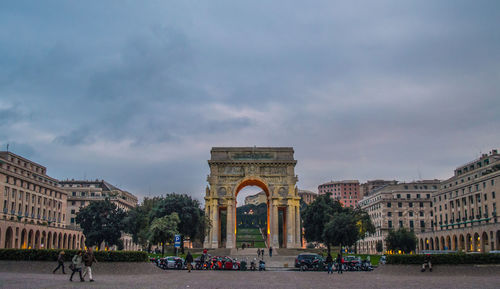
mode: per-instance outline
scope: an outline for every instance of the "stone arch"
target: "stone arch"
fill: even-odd
[[[451,250],[452,249],[451,246],[451,239],[450,235],[447,235],[446,238],[446,248],[447,250]]]
[[[72,244],[71,249],[76,249],[76,235],[73,234],[72,240]]]
[[[33,249],[35,248],[34,237],[35,237],[34,235],[34,231],[31,229],[28,234],[28,248]]]
[[[459,250],[464,251],[466,251],[466,246],[465,239],[464,235],[460,234],[459,237],[459,247],[458,245]]]
[[[430,250],[434,250],[434,240],[431,236],[430,241]]]
[[[473,251],[476,252],[480,252],[481,250],[480,237],[478,233],[476,232],[474,233],[473,244]]]
[[[496,239],[495,244],[495,250],[499,250],[500,248],[500,230],[497,230],[495,234],[496,235],[495,238]]]
[[[440,246],[439,250],[444,250],[445,248],[445,240],[443,236],[441,236],[440,241]]]
[[[13,241],[14,236],[12,227],[8,226],[5,233],[5,244],[4,248],[14,248],[14,239]]]
[[[486,253],[490,251],[489,243],[489,239],[488,234],[487,232],[483,232],[480,238],[481,244],[481,248],[483,253]]]
[[[35,237],[34,248],[36,249],[40,249],[40,235],[41,235],[39,230],[38,229],[35,233]]]
[[[429,246],[429,239],[427,238],[425,238],[424,243],[425,245],[424,246],[425,250],[429,250],[430,249]]]
[[[85,245],[84,244],[84,236],[82,235],[80,239],[80,249],[83,249]]]
[[[26,229],[23,229],[21,232],[20,244],[20,248],[22,249],[26,249],[27,247],[27,233]]]
[[[53,241],[52,239],[52,247],[53,249],[57,249],[57,243],[58,239],[57,232],[53,232],[52,237]]]
[[[62,249],[63,247],[62,248],[63,244],[63,237],[61,232],[59,232],[58,239],[58,249]]]
[[[473,246],[473,242],[472,237],[469,232],[466,236],[466,251],[469,252],[474,251]]]
[[[453,235],[452,240],[452,246],[453,250],[458,251],[458,240],[456,235]]]
[[[205,211],[213,225],[206,237],[203,247],[212,248],[223,247],[234,248],[236,244],[236,197],[240,190],[247,186],[258,186],[267,194],[267,231],[267,246],[292,248],[301,247],[301,238],[299,202],[300,198],[297,194],[296,184],[297,178],[293,171],[297,161],[293,158],[293,148],[259,148],[255,147],[233,148],[211,148],[211,158],[208,162],[210,167],[210,174],[207,179],[209,183],[206,190],[205,205]],[[226,221],[226,231],[224,236],[221,235],[222,223]],[[221,212],[227,212],[227,219],[221,220]],[[283,238],[280,245],[279,235],[281,231]],[[225,244],[221,241],[226,238]],[[282,226],[278,225],[282,220]]]
[[[424,242],[422,238],[420,238],[419,243],[419,249],[420,251],[424,250]]]
[[[40,248],[46,248],[46,238],[47,236],[46,231],[42,231],[41,235],[41,239]]]
[[[67,249],[67,244],[68,238],[66,233],[64,233],[63,238],[62,250],[63,249]]]
[[[434,250],[440,250],[440,248],[439,239],[436,235],[435,240],[434,246],[435,246]]]

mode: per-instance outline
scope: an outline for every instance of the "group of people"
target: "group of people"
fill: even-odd
[[[264,255],[264,249],[257,249],[257,253],[258,257],[263,259]],[[269,250],[269,256],[272,257],[273,249],[270,245]]]
[[[84,251],[80,250],[73,257],[71,261],[71,265],[69,267],[72,271],[69,281],[73,281],[72,279],[75,273],[79,273],[81,283],[85,281],[85,277],[88,273],[90,283],[93,282],[92,269],[92,265],[97,262],[97,261],[93,253],[92,248],[87,249],[89,250]],[[53,271],[54,275],[59,268],[62,268],[62,273],[65,274],[64,260],[65,252],[61,251],[58,256],[57,263],[58,261],[58,265]]]
[[[343,266],[344,260],[341,254],[339,253],[336,259],[337,260],[334,260],[330,253],[328,253],[326,260],[325,259],[327,266],[328,270],[328,274],[333,274],[333,265],[335,261],[337,263],[337,273],[339,274],[343,274]]]

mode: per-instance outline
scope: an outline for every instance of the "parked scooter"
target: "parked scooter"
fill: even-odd
[[[267,270],[265,268],[265,261],[261,260],[259,262],[259,271],[263,271]]]
[[[257,267],[256,262],[256,258],[255,258],[251,261],[250,265],[250,269],[251,271],[255,271],[256,269],[256,265]]]

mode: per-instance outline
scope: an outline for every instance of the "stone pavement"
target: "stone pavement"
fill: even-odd
[[[266,268],[270,270],[283,270],[289,268],[294,268],[294,264],[296,256],[296,254],[292,255],[287,254],[283,255],[278,254],[275,249],[273,252],[273,256],[269,258],[268,249],[264,249],[265,251],[264,258],[263,258],[266,263]],[[246,259],[248,264],[255,258],[258,260],[263,259],[258,257],[256,248],[248,248],[244,249],[231,249],[230,256],[236,258],[240,260]],[[287,253],[284,250],[283,253]]]
[[[26,262],[0,261],[0,288],[30,289],[45,288],[115,288],[119,289],[134,288],[279,288],[390,288],[499,288],[500,282],[500,266],[436,266],[434,272],[421,273],[418,266],[398,266],[384,265],[372,272],[347,272],[341,275],[329,275],[325,272],[268,271],[264,272],[212,271],[195,271],[191,272],[171,270],[164,271],[149,263],[98,263],[94,269],[96,282],[68,282],[69,275],[55,274],[50,273],[51,269],[55,266],[55,262]]]

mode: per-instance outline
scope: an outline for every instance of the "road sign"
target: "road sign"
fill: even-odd
[[[177,248],[179,248],[181,244],[181,236],[179,235],[175,235],[174,247]]]

